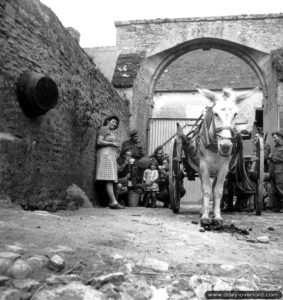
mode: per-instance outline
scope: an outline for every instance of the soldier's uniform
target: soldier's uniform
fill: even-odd
[[[283,195],[283,144],[279,145],[276,145],[274,151],[271,155],[270,160],[269,170],[270,176],[270,183],[271,185],[270,190],[270,195],[272,198],[273,203],[275,211],[280,211],[281,207],[282,207]],[[283,132],[276,132],[275,134],[280,137],[281,137],[283,143]]]

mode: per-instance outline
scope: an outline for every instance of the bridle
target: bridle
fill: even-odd
[[[190,135],[191,140],[195,138],[197,146],[200,142],[205,146],[205,148],[210,148],[210,151],[217,153],[218,151],[221,156],[226,156],[219,151],[218,148],[217,143],[218,145],[218,140],[230,140],[234,146],[236,142],[236,133],[234,129],[230,126],[225,126],[217,127],[216,129],[215,124],[214,117],[212,114],[212,108],[210,108],[206,113],[203,120],[202,121],[199,125],[197,129],[192,132],[194,133]],[[224,130],[229,130],[231,134],[231,137],[223,137],[220,133]],[[212,126],[213,130],[211,133],[208,133],[207,128],[209,127]],[[210,122],[209,120],[207,124],[207,118],[210,118]],[[187,137],[190,137],[188,133]],[[211,117],[208,116],[210,115]],[[197,152],[197,147],[196,150]]]
[[[223,139],[230,140],[232,143],[232,148],[235,145],[236,141],[236,133],[234,129],[233,131],[233,128],[229,126],[223,126],[215,128],[215,133],[218,139],[220,139],[225,140]],[[229,130],[231,134],[231,137],[224,137],[219,134],[219,133],[224,130]],[[226,157],[230,156],[228,154],[226,155],[222,153],[219,151],[220,156]]]
[[[236,136],[235,131],[232,127],[228,126],[223,126],[215,128],[215,134],[218,138],[223,139],[231,140],[233,142],[235,140]],[[224,130],[229,130],[231,134],[231,137],[225,137],[225,138],[219,134],[219,133]]]

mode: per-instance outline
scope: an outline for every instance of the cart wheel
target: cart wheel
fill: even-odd
[[[178,178],[178,174],[180,174],[180,166],[181,162],[175,159],[173,159],[177,157],[177,140],[175,139],[173,144],[171,147],[170,155],[169,168],[169,195],[170,199],[171,207],[174,213],[178,213],[180,208],[180,189],[179,187],[180,183]]]
[[[264,168],[264,145],[263,138],[259,137],[257,142],[256,143],[256,149],[257,163],[256,168],[258,176],[257,177],[257,184],[255,196],[255,203],[256,215],[261,215],[261,213],[263,206],[263,188]]]

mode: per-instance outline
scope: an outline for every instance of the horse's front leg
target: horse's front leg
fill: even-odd
[[[223,194],[224,183],[228,170],[228,163],[227,165],[223,165],[221,170],[218,174],[217,177],[213,190],[213,198],[214,200],[213,205],[214,219],[214,223],[221,225],[223,224],[223,220],[221,216],[221,211],[220,207],[221,205],[221,201]]]
[[[212,197],[212,190],[210,178],[210,175],[207,167],[201,166],[200,167],[200,174],[202,190],[202,199],[203,201],[202,206],[201,217],[200,221],[202,226],[204,225],[208,225],[209,223],[209,204],[210,200]]]

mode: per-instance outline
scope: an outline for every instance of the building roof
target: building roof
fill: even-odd
[[[135,53],[130,53],[128,54],[120,54],[118,57],[112,80],[112,85],[117,88],[122,88],[131,87],[133,86],[133,82],[136,76],[143,58],[144,57],[140,55]]]
[[[158,81],[155,88],[155,92],[162,91],[178,91],[193,90],[195,89],[194,85],[198,84],[208,89],[221,89],[226,86],[238,89],[249,88],[259,86],[259,82],[254,71],[241,59],[234,55],[224,51],[215,49],[208,51],[198,50],[187,53],[176,60],[165,69]]]
[[[232,54],[221,50],[213,49],[206,51],[200,49],[185,54],[177,59],[166,68],[160,77],[155,88],[155,92],[161,92],[190,91],[195,89],[193,85],[198,84],[209,89],[221,89],[226,86],[236,89],[244,89],[259,86],[259,81],[254,72],[243,60]],[[117,88],[123,88],[132,87],[141,63],[144,57],[143,54],[132,53],[126,54],[121,54],[117,57],[115,47],[98,47],[96,48],[84,49],[94,57],[94,61],[111,81],[112,85]]]

